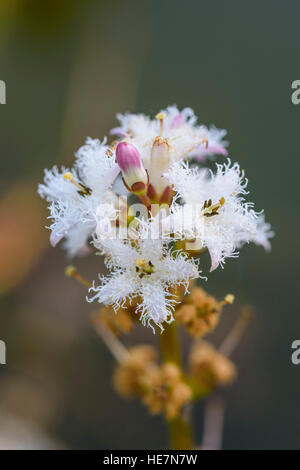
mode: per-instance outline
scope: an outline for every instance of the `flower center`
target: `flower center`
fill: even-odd
[[[149,275],[153,273],[154,271],[154,266],[150,260],[148,261],[144,258],[138,258],[135,260],[136,266],[136,272],[139,273],[139,277],[142,278],[146,275]]]
[[[202,210],[203,215],[207,217],[211,217],[219,214],[218,211],[219,208],[224,205],[225,201],[225,197],[221,197],[218,203],[212,204],[212,200],[210,199],[207,201],[206,199],[203,205]]]

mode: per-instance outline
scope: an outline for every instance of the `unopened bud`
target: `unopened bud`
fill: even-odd
[[[129,191],[139,195],[146,193],[148,185],[148,176],[146,171],[143,166],[139,152],[135,146],[127,142],[122,142],[117,145],[116,151],[116,157],[118,164],[121,169],[124,183]]]
[[[160,197],[168,185],[168,181],[165,179],[163,175],[167,170],[170,166],[171,162],[170,150],[168,140],[159,136],[154,139],[152,148],[151,153],[151,158],[149,168],[149,175],[150,181],[158,195]]]

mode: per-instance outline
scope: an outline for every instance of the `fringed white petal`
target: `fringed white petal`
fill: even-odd
[[[141,293],[142,303],[138,307],[137,311],[140,315],[140,319],[144,325],[149,326],[153,323],[159,326],[163,332],[163,323],[170,323],[174,320],[173,315],[174,306],[176,302],[173,296],[167,292],[165,286],[159,282],[153,282],[145,280],[142,284],[141,289]]]
[[[101,239],[95,238],[94,243],[95,247],[103,254],[107,257],[106,262],[109,267],[118,267],[124,269],[135,266],[135,260],[138,256],[137,252],[131,245],[128,241],[116,238],[114,239]]]
[[[91,249],[87,244],[88,240],[93,232],[95,226],[88,223],[78,223],[77,225],[69,230],[65,237],[65,241],[63,246],[66,250],[69,257],[71,258],[75,256],[85,256],[90,253]]]
[[[76,152],[76,161],[75,166],[81,179],[84,183],[87,186],[94,192],[99,195],[102,196],[107,189],[111,186],[118,175],[120,171],[120,169],[116,162],[115,156],[108,153],[109,147],[103,142],[101,142],[97,139],[92,139],[88,137],[85,144]]]
[[[215,173],[190,166],[186,163],[175,163],[165,176],[166,176],[185,204],[181,209],[175,201],[171,208],[171,218],[173,222],[176,237],[187,238],[193,234],[195,238],[200,239],[203,246],[208,248],[212,260],[211,270],[217,269],[218,265],[223,266],[226,258],[239,256],[237,250],[242,247],[244,243],[252,242],[263,245],[267,250],[269,246],[269,238],[273,235],[269,225],[265,223],[263,218],[253,208],[253,203],[245,201],[244,197],[247,193],[247,180],[237,163],[231,164],[229,158],[226,164],[216,164],[217,169]],[[209,200],[211,205],[219,204],[216,214],[210,217],[205,215],[204,208]]]
[[[90,302],[97,300],[100,303],[108,304],[114,306],[115,310],[117,310],[125,304],[126,300],[135,294],[137,287],[135,279],[130,276],[125,272],[117,271],[112,273],[110,277],[104,278],[102,279],[102,283],[98,287],[94,286],[89,289],[89,292],[95,292],[95,295],[87,299]]]
[[[38,187],[38,194],[43,198],[50,202],[68,199],[78,199],[78,195],[77,188],[64,178],[64,174],[67,172],[71,172],[76,180],[76,173],[64,167],[62,167],[60,172],[57,166],[55,166],[50,170],[45,170],[44,180],[44,184],[40,184]]]

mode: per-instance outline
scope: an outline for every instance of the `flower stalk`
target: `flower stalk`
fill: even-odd
[[[177,325],[173,322],[166,327],[163,333],[159,334],[159,338],[161,354],[162,358],[164,362],[174,362],[177,366],[181,367],[182,363],[181,352]]]
[[[167,421],[169,432],[170,445],[172,450],[189,450],[193,449],[193,434],[191,424],[188,419],[188,416],[183,411],[175,418]],[[178,329],[174,322],[168,325],[163,333],[159,335],[160,348],[163,362],[174,362],[180,369],[182,365],[182,360]]]

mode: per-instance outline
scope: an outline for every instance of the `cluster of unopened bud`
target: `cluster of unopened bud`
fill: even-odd
[[[118,336],[122,333],[129,333],[133,328],[133,320],[129,310],[125,308],[120,308],[117,313],[114,310],[111,306],[103,306],[99,313],[99,318],[112,333]]]
[[[235,379],[237,372],[234,363],[228,358],[215,349],[215,347],[210,343],[205,341],[201,341],[195,344],[190,354],[189,360],[189,364],[191,375],[203,386],[209,389],[217,386],[221,386],[229,384]]]
[[[175,314],[175,318],[177,322],[185,326],[189,333],[194,337],[199,338],[214,330],[218,324],[221,313],[224,305],[233,303],[234,299],[233,295],[229,294],[221,301],[216,300],[213,296],[209,295],[206,291],[199,287],[193,289],[190,295],[186,299],[182,305],[177,308]]]
[[[178,366],[173,363],[166,363],[160,366],[156,363],[157,357],[155,349],[150,346],[142,345],[130,349],[126,361],[119,365],[115,371],[114,380],[115,385],[120,394],[127,397],[139,397],[148,408],[151,413],[155,414],[162,413],[169,420],[176,418],[181,411],[183,406],[192,400],[192,392],[190,387],[183,381],[181,372]]]
[[[141,345],[130,348],[128,351],[128,355],[125,361],[117,366],[114,375],[114,383],[116,388],[121,395],[127,397],[133,396],[142,397],[148,387],[145,386],[147,376],[152,369],[157,367],[156,365],[157,355],[156,351],[152,346],[146,345]]]
[[[164,364],[156,370],[151,372],[148,377],[149,383],[149,391],[143,395],[143,401],[148,407],[150,411],[154,414],[162,413],[169,421],[177,417],[182,409],[182,407],[192,400],[192,390],[182,379],[181,371],[176,364],[170,362]]]

